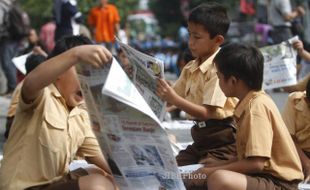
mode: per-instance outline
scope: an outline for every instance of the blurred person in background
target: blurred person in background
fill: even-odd
[[[90,11],[88,15],[88,23],[91,28],[92,34],[93,34],[93,38],[97,43],[101,43],[105,45],[111,51],[113,47],[115,42],[114,36],[117,35],[120,29],[120,17],[118,11],[118,9],[113,5],[108,3],[108,0],[100,0],[100,5],[93,7]]]
[[[78,35],[79,33],[79,24],[77,24],[82,22],[82,13],[78,11],[77,4],[76,0],[54,0],[53,11],[54,17],[56,22],[55,41],[59,40],[61,37],[65,36],[74,35]]]

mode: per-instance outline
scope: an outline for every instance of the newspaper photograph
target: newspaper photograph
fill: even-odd
[[[185,189],[184,185],[181,178],[171,146],[166,133],[156,113],[151,109],[151,105],[144,98],[134,83],[130,79],[115,58],[111,64],[106,64],[104,68],[100,69],[96,69],[88,65],[81,64],[77,66],[77,71],[81,85],[83,95],[85,99],[91,120],[93,129],[103,153],[107,160],[117,183],[121,189],[137,190],[154,189]]]
[[[133,82],[140,93],[149,105],[161,122],[163,120],[165,112],[166,103],[162,100],[156,95],[156,86],[157,78],[164,78],[164,65],[162,61],[141,52],[133,48],[126,44],[122,43],[117,39],[118,44],[129,60],[130,66],[132,67],[130,73],[126,73],[130,76],[131,81]]]
[[[263,89],[267,90],[268,89],[278,88],[281,87],[293,85],[297,83],[297,70],[296,61],[297,53],[295,49],[293,48],[292,43],[297,38],[295,37],[279,44],[264,47],[260,49],[264,57],[264,72]]]

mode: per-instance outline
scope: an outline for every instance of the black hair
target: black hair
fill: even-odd
[[[255,90],[261,90],[262,86],[263,78],[264,62],[264,58],[260,50],[253,46],[237,43],[231,43],[222,47],[219,52],[214,59],[215,64],[219,72],[220,72],[224,75],[224,79],[227,80],[231,75],[243,81],[250,89]]]
[[[38,54],[32,54],[27,57],[25,65],[26,69],[26,73],[28,74],[40,64],[44,62],[46,59],[46,57],[42,55]]]
[[[81,35],[73,36],[69,35],[71,36],[65,36],[59,39],[56,43],[54,48],[48,57],[48,59],[49,59],[58,55],[76,46],[91,44],[93,44],[93,43],[88,37]]]
[[[227,9],[223,6],[217,3],[203,3],[197,7],[192,10],[189,16],[188,21],[193,23],[200,24],[205,28],[205,30],[209,32],[210,36],[211,39],[215,37],[216,35],[220,35],[225,36],[229,28],[230,22],[230,21],[227,15]]]
[[[306,96],[309,100],[310,98],[310,78],[307,83],[306,90]]]

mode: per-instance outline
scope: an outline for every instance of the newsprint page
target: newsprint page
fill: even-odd
[[[97,69],[85,64],[81,64],[77,66],[77,70],[95,135],[114,175],[116,182],[121,189],[131,190],[174,189],[180,190],[185,189],[165,130],[162,128],[161,123],[165,110],[165,103],[155,94],[156,86],[156,77],[163,77],[163,63],[132,48],[123,44],[120,44],[123,50],[126,54],[132,67],[131,72],[127,75],[120,64],[114,58],[112,64],[106,64],[102,69]]]

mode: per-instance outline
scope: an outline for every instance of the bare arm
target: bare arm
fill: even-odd
[[[205,120],[210,119],[208,113],[208,109],[212,109],[210,108],[202,105],[198,105],[191,102],[183,98],[177,94],[174,90],[166,81],[162,79],[158,79],[157,88],[157,94],[160,98],[177,107],[199,120]]]
[[[101,155],[99,155],[95,157],[87,157],[86,160],[87,162],[95,165],[101,169],[105,172],[110,175],[112,175],[112,173],[110,167],[109,167],[107,162],[105,158]]]
[[[305,11],[303,7],[302,6],[298,6],[296,9],[289,14],[283,15],[283,17],[285,20],[286,21],[291,21],[296,18],[305,14]]]
[[[98,45],[82,45],[84,46],[79,46],[71,49],[57,56],[46,61],[40,65],[30,73],[26,77],[21,91],[22,97],[25,103],[29,103],[36,99],[42,92],[42,89],[55,81],[58,77],[60,75],[66,71],[74,65],[81,62],[92,65],[96,67],[100,67],[101,65],[106,63],[110,61],[112,57],[111,53],[106,49],[102,46]]]

